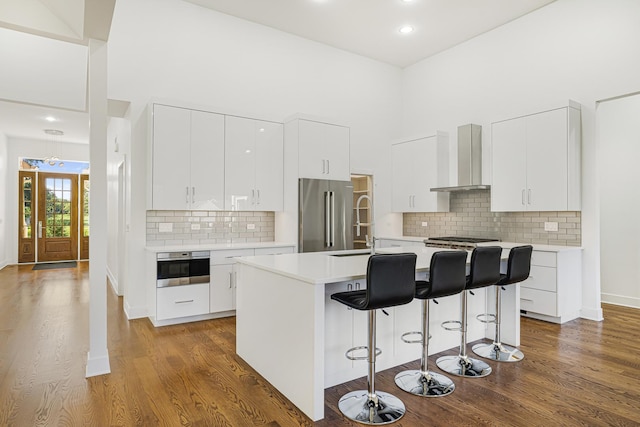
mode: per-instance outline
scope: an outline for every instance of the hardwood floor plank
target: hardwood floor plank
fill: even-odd
[[[327,389],[325,395],[325,419],[314,424],[235,353],[235,317],[157,328],[146,319],[127,321],[119,298],[108,288],[108,344],[112,374],[86,379],[84,375],[88,345],[88,263],[81,262],[73,269],[31,271],[30,266],[8,266],[0,271],[0,426],[216,426],[229,427],[350,426],[359,425],[344,418],[337,408],[338,399],[349,391],[366,388],[366,377]],[[378,373],[376,379],[378,389],[393,393],[405,403],[408,411],[396,426],[439,425],[500,426],[640,426],[640,357],[640,309],[603,305],[605,321],[595,322],[580,319],[560,325],[525,318],[521,320],[521,348],[525,354],[523,362],[512,364],[489,362],[495,372],[483,379],[453,378],[457,390],[445,398],[423,399],[404,392],[395,387],[394,376],[401,370],[418,368],[418,361]],[[438,372],[435,361],[440,354],[429,358],[430,367]],[[442,353],[456,354],[456,349]]]

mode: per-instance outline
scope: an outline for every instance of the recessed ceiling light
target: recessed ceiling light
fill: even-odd
[[[48,116],[44,118],[46,119],[45,120],[49,122],[54,122],[58,120],[54,117],[52,116]]]
[[[408,34],[414,31],[414,27],[410,26],[411,25],[408,25],[401,27],[399,30],[400,33],[404,34]]]
[[[44,129],[44,133],[48,135],[59,136],[65,135],[64,134],[64,132],[62,130],[52,129]]]
[[[402,0],[402,2],[408,3],[414,1],[412,0]]]

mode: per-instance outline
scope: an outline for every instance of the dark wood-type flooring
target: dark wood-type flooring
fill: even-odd
[[[112,374],[85,379],[86,356],[88,349],[88,264],[82,261],[75,269],[31,271],[31,266],[9,266],[0,271],[0,426],[156,426],[287,426],[314,425],[311,421],[235,354],[235,319],[229,318],[158,328],[154,328],[146,318],[127,322],[122,309],[122,301],[108,287],[108,341]],[[474,425],[511,426],[640,426],[640,310],[604,305],[604,322],[576,320],[562,326],[524,318],[521,322],[521,338],[525,359],[517,364],[491,364],[495,371],[484,379],[454,379],[458,388],[446,398],[428,399],[415,397],[396,389],[393,379],[399,368],[377,374],[377,388],[393,392],[405,402],[407,413],[396,426],[451,426]],[[337,400],[343,393],[366,386],[365,378],[326,390],[326,418],[316,426],[358,425],[344,419],[337,409]],[[413,361],[406,368],[418,368],[418,363]],[[430,357],[430,365],[435,368],[435,357]]]

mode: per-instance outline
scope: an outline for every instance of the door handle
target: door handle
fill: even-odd
[[[233,279],[233,272],[229,272],[229,289],[233,288],[232,287]]]
[[[522,189],[521,197],[521,201],[522,205],[525,205],[525,189]]]
[[[187,185],[186,190],[186,203],[189,204],[189,188]]]
[[[331,225],[330,246],[332,247],[334,246],[335,236],[335,192],[331,191],[330,194],[331,219]]]
[[[38,221],[38,238],[42,238],[42,221]]]
[[[195,203],[195,187],[192,187],[192,203]]]
[[[326,247],[330,247],[330,240],[329,236],[331,224],[330,221],[330,211],[329,192],[324,192],[325,198],[325,245]]]
[[[251,204],[254,205],[255,205],[255,190],[253,189],[252,188]]]
[[[531,202],[531,189],[529,189],[528,192],[528,199],[527,201],[530,206]]]
[[[327,173],[325,171],[325,161],[324,159],[320,160],[322,161],[322,174],[323,174]]]
[[[327,165],[327,174],[330,174],[330,160],[327,159],[326,161]]]
[[[260,189],[256,190],[257,194],[257,205],[260,205],[260,190],[258,190]]]

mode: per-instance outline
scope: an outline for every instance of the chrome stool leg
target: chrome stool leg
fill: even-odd
[[[368,345],[368,390],[361,390],[353,391],[344,395],[338,402],[338,407],[345,417],[360,423],[370,425],[381,425],[393,423],[398,420],[404,415],[406,410],[404,405],[400,399],[388,393],[375,390],[376,335],[376,314],[375,310],[369,310],[369,319],[368,324],[369,328]]]
[[[477,378],[489,375],[492,371],[491,367],[483,361],[476,359],[467,356],[466,351],[467,329],[467,291],[463,290],[461,294],[461,316],[460,327],[455,329],[451,328],[444,328],[452,330],[460,330],[461,334],[461,341],[459,355],[453,356],[443,356],[437,359],[436,363],[439,368],[450,374],[464,377]],[[448,324],[453,322],[444,322]]]
[[[475,344],[472,348],[473,352],[482,357],[497,361],[512,362],[516,362],[520,361],[524,358],[524,354],[519,349],[501,344],[500,331],[501,291],[502,286],[496,286],[496,311],[492,321],[488,321],[495,323],[495,335],[494,342],[490,344],[484,343]]]
[[[447,377],[436,372],[428,371],[428,353],[429,327],[428,299],[422,299],[422,326],[421,339],[414,341],[405,340],[407,343],[422,343],[421,362],[420,370],[408,370],[398,373],[395,378],[396,385],[406,392],[416,395],[427,397],[442,397],[451,394],[455,388],[453,381]],[[410,332],[404,335],[413,334],[417,334],[417,332]]]

